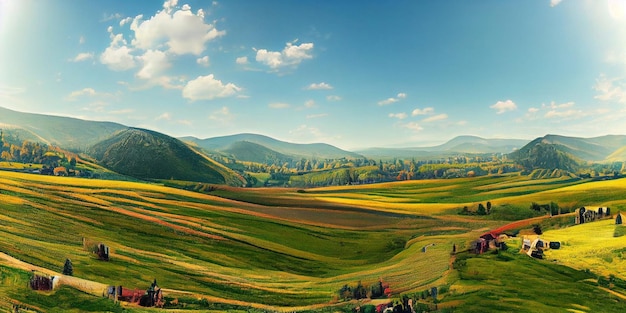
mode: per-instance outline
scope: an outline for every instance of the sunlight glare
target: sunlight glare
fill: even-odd
[[[610,16],[615,20],[621,21],[622,20],[626,17],[626,0],[608,0],[608,8]]]

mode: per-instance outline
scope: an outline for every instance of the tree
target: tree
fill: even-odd
[[[488,201],[486,204],[486,213],[489,214],[490,214],[490,213],[492,206],[491,202]]]
[[[538,235],[541,235],[542,234],[542,230],[540,226],[540,225],[537,224],[533,226],[533,232]]]
[[[72,276],[73,274],[73,268],[71,260],[68,258],[67,258],[64,265],[62,274]]]
[[[477,211],[478,216],[479,215],[486,215],[486,210],[482,203],[479,203]]]

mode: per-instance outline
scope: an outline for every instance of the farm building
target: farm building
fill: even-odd
[[[615,220],[615,224],[618,225],[623,225],[623,218],[621,214],[622,213],[618,213],[616,216]]]
[[[33,275],[30,280],[29,283],[30,288],[34,290],[47,291],[53,290],[56,286],[58,282],[58,278],[57,276],[53,276],[41,275],[33,273]]]
[[[161,288],[158,286],[155,279],[151,286],[146,290],[126,288],[122,286],[109,286],[107,289],[107,296],[116,300],[117,301],[122,301],[136,304],[147,307],[162,307],[164,304],[163,296]]]
[[[522,248],[520,252],[525,253],[530,256],[536,258],[543,259],[543,251],[550,249],[560,249],[561,244],[557,241],[548,241],[541,239],[539,235],[527,235],[522,237]]]
[[[581,224],[591,222],[599,219],[611,217],[610,207],[582,207],[575,210],[576,214],[576,224]]]

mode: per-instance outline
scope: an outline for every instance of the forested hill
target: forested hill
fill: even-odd
[[[234,180],[230,177],[224,175],[221,167],[195,152],[179,140],[160,133],[148,130],[135,128],[131,128],[121,131],[109,138],[100,142],[89,149],[88,153],[95,158],[104,166],[118,173],[142,179],[173,179],[222,184]]]
[[[230,148],[233,143],[243,141],[260,145],[284,155],[287,155],[296,159],[300,158],[313,159],[336,159],[345,158],[349,159],[364,158],[359,154],[343,150],[331,145],[323,143],[303,144],[285,142],[263,135],[245,133],[240,134],[203,139],[199,139],[194,137],[184,137],[180,140],[191,142],[206,150],[222,151]]]
[[[18,141],[26,140],[59,146],[68,150],[77,150],[81,151],[94,144],[110,136],[117,131],[127,128],[127,126],[111,122],[102,122],[82,120],[74,118],[19,112],[0,107],[0,127],[5,133],[5,135],[14,137]]]

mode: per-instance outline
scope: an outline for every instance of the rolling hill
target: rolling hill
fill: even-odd
[[[622,135],[610,135],[598,137],[586,138],[572,137],[557,135],[549,135],[551,134],[536,139],[529,144],[535,145],[539,143],[553,145],[556,149],[570,154],[575,157],[585,161],[596,162],[602,162],[608,159],[612,159],[615,161],[624,161],[625,159],[619,159],[619,150],[623,149],[626,145],[626,136]]]
[[[30,113],[19,112],[0,107],[0,128],[22,140],[36,141],[61,147],[68,150],[81,151],[98,142],[127,127],[118,123],[90,121],[73,118]]]
[[[253,143],[266,148],[293,158],[322,159],[333,159],[346,158],[350,159],[359,158],[363,158],[363,156],[357,153],[346,151],[325,143],[301,144],[285,142],[263,135],[245,133],[240,134],[203,139],[199,139],[194,137],[186,137],[180,138],[181,140],[191,142],[204,149],[210,150],[221,151],[229,149],[233,143],[244,141],[249,143]],[[262,153],[268,153],[265,149]],[[257,145],[253,148],[260,148]],[[252,145],[248,147],[253,149]]]
[[[232,156],[237,160],[267,164],[275,164],[279,165],[293,160],[293,157],[288,156],[265,147],[265,146],[251,142],[245,141],[238,141],[233,143],[221,151],[222,152]]]
[[[179,140],[160,133],[148,130],[135,128],[129,128],[118,132],[109,138],[98,143],[89,149],[88,153],[98,160],[100,164],[118,173],[142,179],[173,179],[222,184],[232,180],[225,175],[223,169],[217,169],[218,165],[199,154]]]

